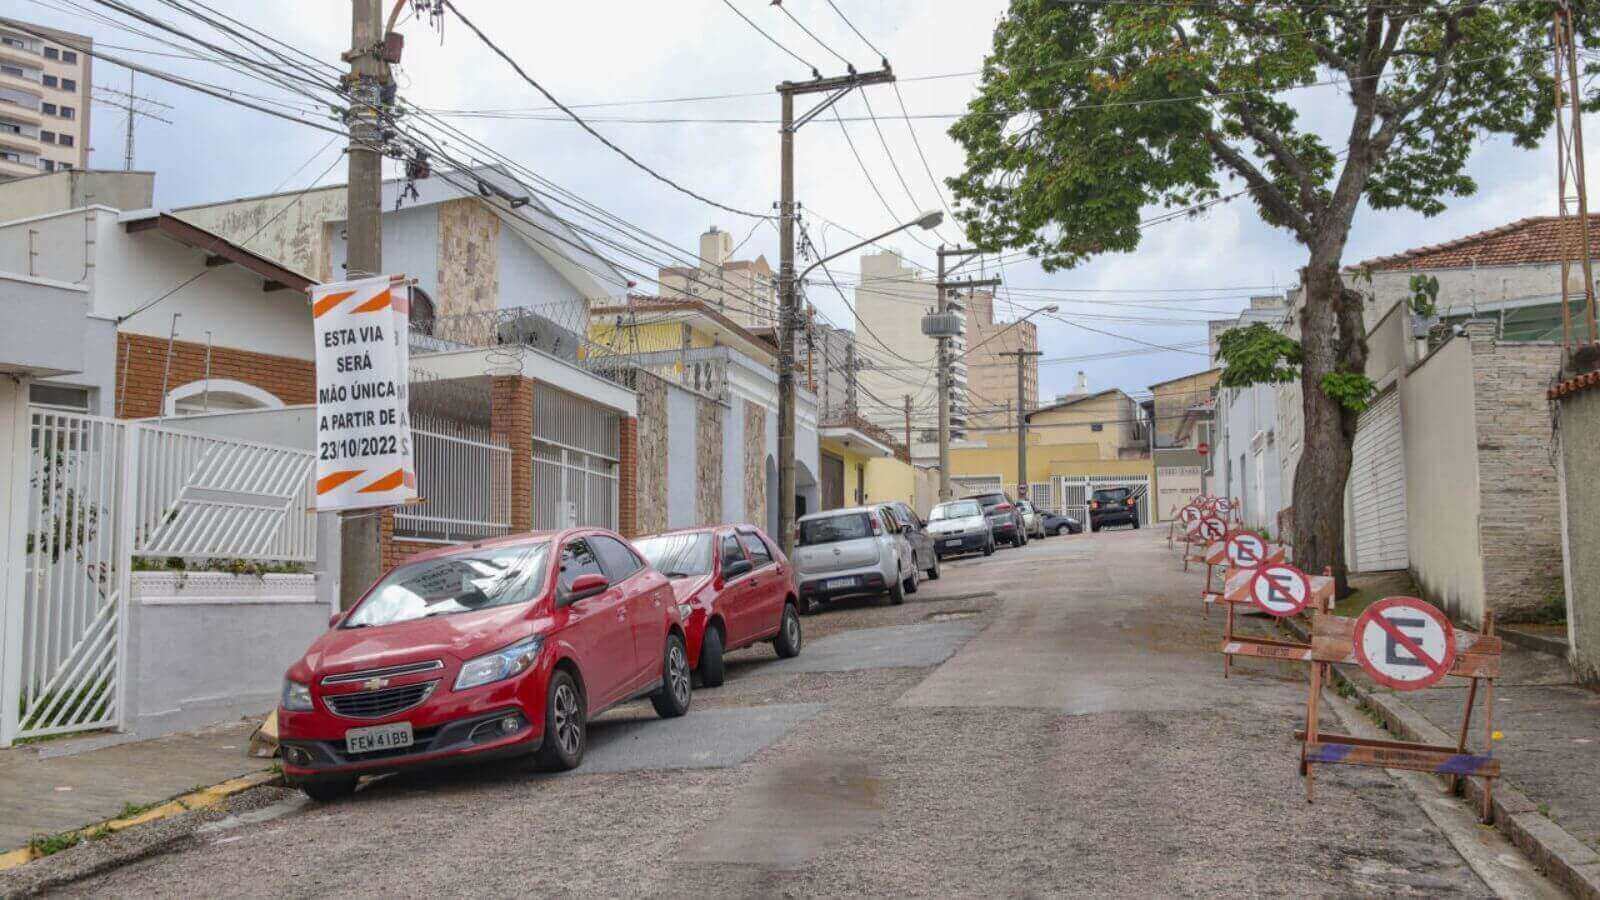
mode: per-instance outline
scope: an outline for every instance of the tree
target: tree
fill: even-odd
[[[1296,557],[1312,570],[1333,566],[1342,594],[1347,588],[1343,548],[1343,500],[1357,418],[1369,395],[1361,296],[1341,278],[1342,257],[1358,207],[1405,208],[1433,216],[1444,209],[1443,197],[1470,195],[1477,186],[1463,170],[1471,148],[1488,135],[1508,135],[1517,146],[1533,147],[1553,122],[1553,83],[1547,68],[1553,5],[1548,1],[1407,2],[1403,0],[1014,0],[996,28],[977,96],[949,133],[966,149],[966,170],[950,181],[969,240],[985,250],[1027,249],[1049,270],[1072,267],[1099,253],[1134,251],[1141,237],[1141,212],[1150,205],[1198,210],[1237,196],[1248,197],[1268,224],[1287,230],[1306,248],[1298,358],[1257,367],[1267,372],[1295,365],[1302,385],[1306,455],[1295,475]],[[1311,101],[1330,138],[1305,123],[1295,100]],[[1239,349],[1245,359],[1272,349],[1253,331]],[[1594,20],[1580,17],[1577,33],[1589,37]],[[1250,383],[1241,369],[1223,375],[1235,384]],[[1242,186],[1224,194],[1224,177]]]

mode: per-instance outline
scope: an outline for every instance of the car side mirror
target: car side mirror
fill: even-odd
[[[736,578],[750,572],[754,566],[747,558],[723,563],[722,574],[724,578]]]
[[[610,586],[610,582],[603,574],[589,573],[577,577],[566,593],[566,600],[568,604],[576,602],[605,592]]]

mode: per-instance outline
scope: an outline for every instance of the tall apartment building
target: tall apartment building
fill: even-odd
[[[971,349],[966,359],[970,408],[968,424],[973,427],[1015,426],[1018,420],[1016,358],[1001,355],[1008,352],[1038,350],[1037,328],[1032,321],[996,322],[994,312],[994,293],[987,291],[974,291],[966,299],[967,342]],[[1039,369],[1037,357],[1024,358],[1022,412],[1030,412],[1038,407]]]
[[[860,281],[855,294],[859,402],[862,417],[899,435],[904,426],[904,397],[911,395],[914,422],[933,423],[937,408],[936,342],[921,332],[921,316],[935,308],[937,291],[933,282],[922,276],[894,252],[863,254],[860,264]],[[969,342],[965,330],[967,298],[952,295],[947,298],[951,311],[963,316],[963,335],[951,340],[951,420],[953,436],[959,437],[968,422],[968,368],[965,355]]]
[[[91,92],[91,57],[67,46],[88,47],[93,41],[85,36],[29,25],[29,30],[48,36],[44,39],[0,26],[0,181],[60,170],[88,168]]]
[[[664,298],[686,298],[699,300],[746,328],[756,329],[776,327],[778,309],[775,272],[762,255],[753,260],[730,260],[733,244],[732,235],[712,225],[700,238],[698,267],[666,267],[659,270],[659,294]]]

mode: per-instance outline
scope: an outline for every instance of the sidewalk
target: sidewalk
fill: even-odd
[[[246,752],[255,721],[248,721],[141,741],[114,734],[58,739],[0,750],[0,853],[25,846],[32,837],[81,828],[124,815],[130,809],[154,805],[190,791],[271,768],[273,760],[247,757]]]
[[[1496,825],[1570,890],[1591,897],[1600,891],[1600,693],[1573,682],[1569,668],[1561,658],[1507,641],[1503,642],[1502,673],[1495,683],[1494,728],[1504,736],[1492,749],[1503,765],[1494,793]],[[1379,686],[1357,668],[1335,666],[1335,684],[1346,683],[1396,731],[1408,739],[1454,743],[1460,729],[1467,684],[1453,678],[1427,691],[1407,693]],[[1475,708],[1468,746],[1484,748],[1481,698]],[[1304,641],[1309,623],[1294,618],[1283,623]],[[1476,797],[1477,782],[1469,779],[1467,787]]]

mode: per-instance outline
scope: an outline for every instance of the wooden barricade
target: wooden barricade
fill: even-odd
[[[1261,569],[1283,565],[1284,559],[1281,554],[1256,569],[1240,570],[1227,581],[1217,601],[1227,608],[1221,652],[1224,658],[1224,678],[1230,677],[1232,658],[1236,656],[1306,662],[1311,662],[1311,645],[1300,642],[1238,635],[1234,634],[1236,607],[1243,605],[1255,607],[1275,616],[1283,614],[1258,603],[1254,593],[1256,575]],[[1302,573],[1309,589],[1303,605],[1319,612],[1330,612],[1334,603],[1335,582],[1330,568],[1325,568],[1324,574],[1315,576]]]
[[[1486,824],[1491,819],[1492,780],[1500,775],[1500,763],[1492,754],[1494,681],[1500,670],[1502,643],[1494,634],[1492,614],[1486,614],[1481,632],[1456,630],[1438,613],[1415,598],[1386,598],[1355,619],[1318,612],[1312,616],[1311,677],[1305,727],[1294,734],[1302,744],[1300,770],[1306,781],[1307,802],[1314,801],[1314,765],[1352,765],[1413,770],[1452,776],[1453,788],[1463,776],[1484,778],[1481,817]],[[1360,665],[1368,674],[1396,689],[1423,689],[1447,675],[1470,679],[1458,741],[1455,746],[1358,738],[1319,730],[1319,696],[1331,664]],[[1399,627],[1423,626],[1433,616],[1449,630],[1448,653],[1421,650],[1425,642]],[[1475,700],[1483,693],[1484,752],[1469,752],[1468,741]],[[1375,658],[1369,646],[1388,636],[1382,633],[1367,634],[1372,627],[1383,627],[1394,640]],[[1426,671],[1427,682],[1395,682],[1394,675],[1412,675],[1419,665]],[[1374,616],[1396,611],[1411,617],[1390,616],[1386,625],[1373,625]],[[1389,611],[1378,610],[1383,604],[1393,604]]]

